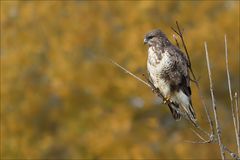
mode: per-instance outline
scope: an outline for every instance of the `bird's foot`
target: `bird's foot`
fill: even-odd
[[[152,88],[152,92],[155,94],[159,93],[159,89],[157,88]]]
[[[163,103],[166,104],[171,103],[170,96],[165,97],[163,99]]]

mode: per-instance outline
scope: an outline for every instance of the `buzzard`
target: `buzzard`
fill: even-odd
[[[181,119],[180,106],[184,110],[189,118],[192,122],[196,122],[196,118],[194,110],[191,101],[191,95],[190,80],[188,68],[188,60],[183,52],[177,47],[172,44],[161,30],[155,29],[145,35],[144,40],[144,44],[148,44],[148,53],[147,68],[149,75],[150,82],[159,90],[161,94],[164,98],[164,103],[167,103],[169,107],[174,119],[177,120]]]

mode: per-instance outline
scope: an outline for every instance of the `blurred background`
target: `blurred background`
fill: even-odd
[[[191,130],[191,125],[183,120],[175,122],[167,106],[160,104],[159,100],[149,88],[109,62],[104,57],[110,57],[133,73],[142,78],[142,74],[146,72],[147,47],[143,45],[143,38],[144,34],[155,28],[160,28],[174,44],[173,33],[170,27],[175,27],[176,19],[184,30],[184,36],[191,58],[194,72],[200,79],[200,83],[206,103],[211,107],[208,77],[203,43],[207,40],[213,76],[214,88],[223,134],[223,141],[232,150],[236,151],[236,144],[232,121],[225,66],[224,37],[226,33],[228,41],[229,58],[232,86],[233,91],[239,91],[239,1],[146,1],[137,2],[119,1],[115,2],[107,1],[13,1],[2,0],[1,5],[1,46],[0,50],[1,70],[1,155],[3,159],[43,159],[50,158],[73,159],[103,159],[107,158],[126,159],[144,159],[155,158],[164,159],[168,158],[175,159],[189,158],[194,159],[220,158],[218,144],[193,144],[184,142],[188,140],[199,140]],[[208,123],[195,86],[192,84],[193,102],[198,118],[204,129],[208,130]]]

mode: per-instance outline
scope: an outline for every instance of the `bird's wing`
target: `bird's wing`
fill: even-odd
[[[191,90],[189,80],[189,76],[188,75],[186,76],[182,76],[182,80],[180,84],[179,85],[179,89],[183,91],[187,96],[191,96]]]
[[[190,80],[188,68],[187,63],[188,65],[188,61],[186,57],[183,52],[182,52],[177,48],[175,46],[168,50],[169,51],[171,55],[174,66],[172,71],[171,78],[170,76],[173,86],[174,84],[177,90],[179,89],[183,91],[187,96],[191,96]]]
[[[190,120],[196,125],[196,116],[192,105],[190,95],[191,97],[190,79],[188,69],[188,62],[186,56],[177,48],[171,47],[169,50],[169,51],[171,55],[171,60],[172,60],[174,65],[172,68],[173,70],[171,74],[174,77],[171,77],[172,83],[170,83],[175,85],[174,88],[178,93],[176,96],[179,101],[178,104],[183,107],[183,108],[186,112]],[[178,92],[181,91],[183,91],[182,92]]]
[[[186,55],[178,49],[176,52],[178,53],[178,58],[180,62],[179,65],[180,69],[181,67],[180,72],[182,72],[182,79],[180,84],[180,88],[187,96],[191,96],[190,80],[188,66],[188,61]]]

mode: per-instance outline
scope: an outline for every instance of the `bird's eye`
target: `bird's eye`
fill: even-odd
[[[155,36],[149,36],[148,39],[151,39]]]

